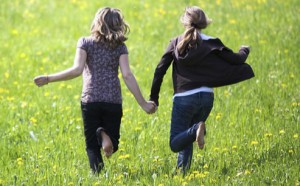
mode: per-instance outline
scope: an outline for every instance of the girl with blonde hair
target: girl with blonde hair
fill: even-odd
[[[129,64],[127,47],[124,43],[127,39],[125,35],[129,32],[129,27],[124,20],[120,10],[108,7],[104,7],[97,12],[93,21],[91,28],[91,35],[86,37],[82,37],[78,40],[74,63],[72,67],[60,72],[54,74],[37,76],[34,79],[35,84],[39,87],[52,82],[67,80],[83,75],[83,85],[81,99],[81,107],[84,126],[84,132],[86,144],[86,149],[92,171],[96,173],[100,172],[104,165],[100,151],[102,147],[105,156],[109,157],[118,150],[120,134],[120,127],[122,115],[122,99],[120,82],[118,76],[119,67],[126,85],[144,111],[150,114],[154,113],[156,109],[154,103],[150,101],[146,101],[142,95],[134,75],[132,73]]]
[[[235,53],[223,44],[220,39],[211,37],[201,33],[211,22],[202,9],[196,6],[186,7],[184,14],[180,17],[185,30],[183,34],[171,40],[155,71],[151,91],[150,100],[154,101],[158,107],[159,93],[163,78],[172,63],[172,75],[174,92],[170,134],[170,147],[173,152],[178,152],[177,167],[184,171],[190,168],[193,151],[193,143],[195,140],[200,149],[204,149],[204,135],[206,131],[205,122],[209,115],[213,106],[214,98],[213,88],[237,83],[255,77],[251,67],[245,62],[250,51],[250,47],[242,46],[239,51]]]

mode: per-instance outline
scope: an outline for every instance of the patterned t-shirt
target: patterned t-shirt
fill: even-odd
[[[113,49],[108,47],[104,44],[96,41],[91,37],[82,37],[78,40],[77,47],[85,50],[87,54],[87,58],[85,66],[83,72],[83,85],[82,92],[81,101],[85,103],[96,102],[102,102],[122,104],[121,90],[120,81],[118,77],[119,59],[122,54],[128,54],[127,48],[125,44],[120,45]]]

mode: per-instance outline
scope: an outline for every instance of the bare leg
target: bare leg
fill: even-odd
[[[199,126],[196,133],[196,140],[199,148],[202,149],[204,148],[204,143],[205,145],[204,138],[205,128],[205,124],[204,122],[200,122],[199,125]]]

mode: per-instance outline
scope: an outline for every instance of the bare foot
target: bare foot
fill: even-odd
[[[202,149],[204,148],[204,143],[205,145],[204,138],[205,124],[204,122],[200,122],[199,125],[199,126],[196,132],[196,140],[199,148]]]
[[[112,155],[113,151],[113,145],[111,140],[109,136],[102,130],[101,131],[100,135],[101,133],[102,142],[102,146],[105,156],[108,158]]]

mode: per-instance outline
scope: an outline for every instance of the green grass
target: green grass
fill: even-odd
[[[29,0],[4,0],[0,6],[0,54],[0,137],[0,185],[158,185],[162,186],[185,185],[300,185],[300,158],[299,154],[300,106],[300,85],[299,20],[299,2],[295,0],[245,0],[241,1],[231,0],[201,1],[189,0],[168,1],[164,0],[124,1],[111,0],[93,1],[67,0],[63,1]],[[129,39],[126,43],[129,49],[131,67],[146,98],[149,94],[154,70],[170,39],[184,31],[178,20],[186,5],[199,5],[214,21],[205,31],[206,34],[218,37],[229,47],[237,51],[242,44],[251,45],[251,53],[247,62],[251,64],[257,77],[243,83],[215,89],[215,102],[213,110],[207,122],[208,133],[204,150],[198,150],[195,145],[194,156],[191,169],[185,177],[173,174],[176,163],[176,154],[171,152],[169,145],[170,114],[172,103],[172,93],[171,69],[166,76],[160,94],[160,104],[158,112],[153,115],[147,115],[139,107],[122,82],[124,116],[122,121],[120,150],[110,159],[105,161],[106,168],[99,177],[90,174],[85,148],[79,102],[81,90],[81,78],[65,82],[54,83],[38,89],[32,82],[34,76],[59,71],[72,65],[77,40],[80,36],[89,35],[90,24],[97,9],[104,6],[110,6],[120,8],[131,27]],[[37,141],[29,135],[32,131]]]

